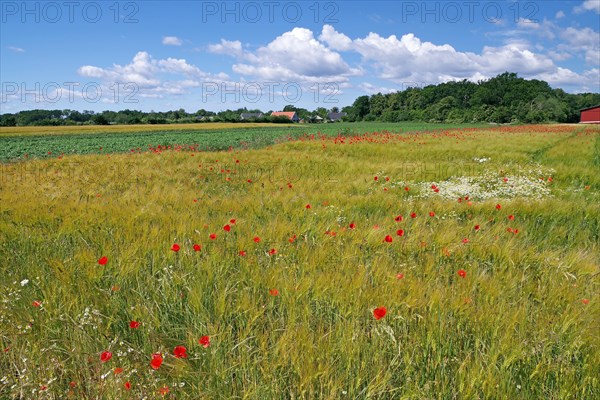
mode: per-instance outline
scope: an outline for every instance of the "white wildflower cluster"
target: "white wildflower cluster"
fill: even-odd
[[[445,199],[454,200],[467,196],[474,200],[481,200],[501,198],[507,199],[522,198],[540,199],[552,195],[551,186],[547,180],[540,178],[552,176],[553,170],[544,171],[539,168],[531,168],[525,170],[521,170],[516,174],[505,174],[499,175],[497,171],[488,170],[477,176],[467,176],[451,177],[445,181],[437,182],[420,182],[411,184],[418,190],[419,198],[430,198],[438,196]],[[439,190],[432,190],[432,186]]]
[[[86,326],[90,326],[94,330],[98,328],[98,327],[102,322],[102,316],[98,310],[90,309],[90,307],[86,307],[83,313],[77,316],[76,319],[77,325],[80,329],[84,329]]]

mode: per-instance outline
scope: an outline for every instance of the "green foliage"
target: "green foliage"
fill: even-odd
[[[545,81],[520,79],[516,74],[507,72],[491,79],[475,83],[467,81],[451,82],[428,86],[423,88],[413,87],[400,92],[359,97],[352,106],[344,109],[348,114],[350,121],[371,121],[376,120],[388,122],[411,121],[444,122],[456,123],[469,122],[516,123],[578,122],[580,109],[600,104],[600,94],[595,93],[575,94],[568,94],[560,89],[552,89]]]

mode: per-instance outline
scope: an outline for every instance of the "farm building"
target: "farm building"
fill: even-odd
[[[600,123],[600,105],[596,106],[580,110],[580,123]]]
[[[299,118],[296,112],[272,112],[271,116],[281,116],[286,117],[289,119],[293,122],[299,122]]]
[[[263,117],[263,113],[241,113],[240,116],[240,120],[244,121],[245,120],[249,120],[258,119]]]
[[[341,121],[342,118],[347,116],[347,113],[343,112],[332,112],[328,113],[327,117],[330,122],[336,122]]]

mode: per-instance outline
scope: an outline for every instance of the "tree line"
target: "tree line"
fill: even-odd
[[[342,109],[348,114],[346,121],[381,121],[390,122],[413,121],[458,123],[476,122],[505,123],[544,123],[551,122],[570,123],[579,121],[579,110],[600,104],[600,93],[592,93],[570,94],[561,89],[552,89],[547,82],[540,80],[527,80],[519,77],[514,73],[506,72],[488,80],[480,81],[476,83],[465,80],[456,82],[450,82],[418,88],[409,88],[400,92],[358,97],[352,105]]]
[[[540,80],[526,80],[513,73],[506,72],[493,78],[474,83],[466,80],[412,88],[392,93],[358,97],[352,105],[342,108],[347,115],[342,120],[349,121],[371,121],[394,122],[410,121],[464,123],[472,122],[515,123],[579,122],[579,110],[600,104],[600,93],[570,94],[561,89],[552,89],[547,82]],[[182,109],[164,112],[146,112],[130,110],[94,112],[85,110],[81,112],[74,110],[32,110],[0,115],[0,126],[83,125],[193,123],[212,122],[290,122],[286,117],[270,117],[271,111],[264,112],[262,117],[241,121],[241,113],[262,113],[257,109],[244,108],[214,112],[201,109],[191,114]],[[328,111],[324,106],[311,111],[288,104],[282,111],[296,111],[299,117],[307,122],[326,120],[328,112],[338,112],[337,106]]]

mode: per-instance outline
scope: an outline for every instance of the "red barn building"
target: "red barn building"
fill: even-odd
[[[580,110],[580,123],[600,123],[600,105],[596,106]]]

